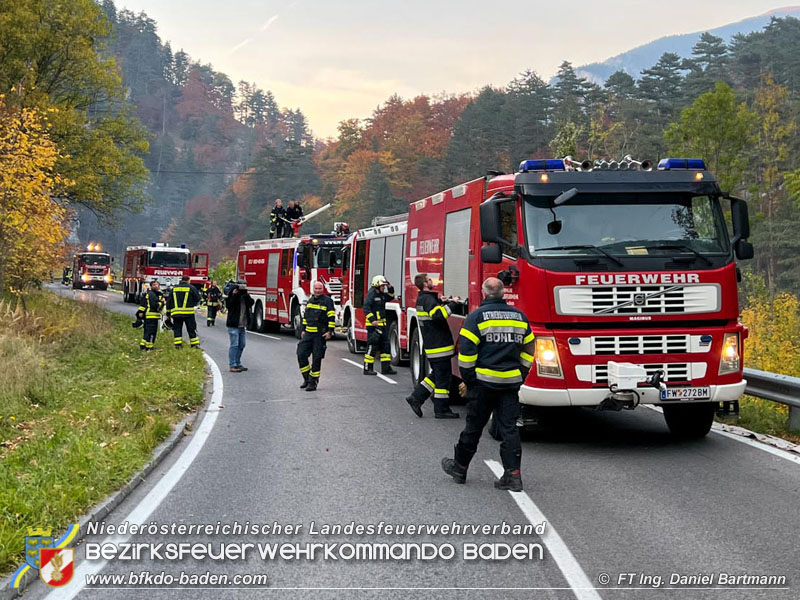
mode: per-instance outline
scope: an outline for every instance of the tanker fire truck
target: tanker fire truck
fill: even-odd
[[[342,253],[345,237],[334,234],[313,234],[299,238],[282,238],[245,242],[239,249],[237,259],[237,278],[246,282],[248,290],[254,301],[252,329],[259,332],[278,332],[282,325],[292,328],[299,338],[301,329],[302,315],[311,293],[311,283],[317,280],[323,283],[326,293],[332,297],[336,310],[336,324],[341,327],[342,319],[340,301],[342,266]]]
[[[102,252],[100,244],[90,243],[85,252],[74,253],[71,277],[73,289],[82,289],[89,286],[105,291],[113,280],[111,269],[113,258],[107,252]]]
[[[717,402],[738,400],[746,385],[742,375],[743,343],[748,331],[738,322],[737,282],[741,275],[735,261],[753,258],[746,202],[724,193],[702,159],[662,159],[657,167],[630,159],[578,163],[570,159],[526,160],[515,174],[490,174],[410,204],[404,254],[404,291],[397,321],[401,351],[409,353],[415,383],[427,371],[415,309],[417,293],[412,281],[417,273],[429,273],[443,294],[467,299],[450,321],[456,335],[466,314],[481,303],[481,282],[490,275],[506,281],[506,300],[526,312],[535,336],[535,364],[520,391],[524,425],[539,407],[593,407],[600,410],[632,409],[641,404],[661,405],[669,430],[680,438],[702,437],[709,431]],[[353,283],[360,255],[357,247],[351,259],[349,282]],[[724,208],[730,208],[732,236],[726,223]]]
[[[123,293],[125,302],[135,303],[149,281],[156,279],[164,289],[170,288],[177,284],[183,276],[188,276],[190,282],[199,289],[208,281],[209,253],[191,253],[183,243],[180,247],[172,247],[162,243],[153,242],[150,246],[130,246],[126,249],[123,268]]]

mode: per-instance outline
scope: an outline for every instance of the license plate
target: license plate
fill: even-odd
[[[660,394],[661,400],[679,400],[702,399],[706,399],[710,398],[710,387],[673,387],[661,391]]]

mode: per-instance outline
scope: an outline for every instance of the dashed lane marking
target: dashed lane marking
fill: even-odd
[[[536,525],[545,522],[547,526],[542,539],[573,592],[577,600],[601,600],[601,597],[568,547],[553,526],[529,496],[524,492],[513,492],[509,493],[530,523]],[[484,460],[486,464],[499,479],[504,473],[502,465],[494,460]]]
[[[377,373],[377,376],[383,380],[391,384],[397,385],[397,382],[390,378],[380,373]],[[360,369],[363,369],[363,365],[346,358],[342,358],[343,361],[355,366]]]

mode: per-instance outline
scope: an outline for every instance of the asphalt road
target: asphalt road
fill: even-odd
[[[100,574],[126,574],[132,572],[266,574],[269,582],[260,589],[82,589],[81,598],[503,598],[800,598],[800,581],[797,542],[800,537],[800,464],[714,433],[699,442],[672,441],[661,415],[651,410],[618,413],[574,412],[553,423],[550,429],[523,442],[524,495],[497,491],[488,461],[498,461],[498,444],[485,435],[464,487],[456,484],[440,470],[440,457],[450,455],[464,420],[434,421],[429,402],[423,419],[416,418],[403,400],[410,390],[410,375],[405,367],[390,381],[362,376],[343,340],[330,342],[317,393],[300,391],[293,336],[287,333],[269,337],[249,333],[243,361],[250,371],[239,374],[227,372],[227,335],[223,320],[210,330],[199,317],[202,348],[222,369],[223,395],[208,437],[183,475],[160,502],[146,500],[163,476],[178,469],[193,437],[186,438],[142,486],[105,521],[118,524],[149,501],[146,523],[260,523],[303,524],[300,535],[220,536],[134,536],[134,542],[162,542],[415,543],[452,544],[457,552],[452,560],[262,560],[255,553],[245,561],[108,561]],[[309,524],[487,524],[539,522],[543,514],[549,526],[543,539],[535,535],[310,535]],[[463,560],[462,545],[466,543],[543,544],[544,559]],[[130,314],[135,310],[116,293],[57,289],[62,293]],[[720,574],[786,576],[786,583],[757,587],[720,584]],[[679,588],[668,583],[671,575],[713,575],[713,581]],[[51,589],[37,583],[27,593],[37,599]],[[662,577],[662,587],[651,587],[642,577]],[[83,546],[77,550],[76,565],[87,564]]]

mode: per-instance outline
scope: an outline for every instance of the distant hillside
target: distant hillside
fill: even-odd
[[[703,30],[694,33],[664,37],[638,47],[599,63],[595,63],[575,68],[576,74],[601,85],[610,75],[619,70],[623,70],[635,78],[639,77],[642,70],[652,67],[664,52],[673,52],[682,57],[690,57],[692,48],[697,42]],[[746,34],[760,30],[767,25],[772,17],[781,17],[790,16],[800,18],[800,6],[790,6],[777,9],[764,14],[720,27],[708,31],[728,42],[737,34]]]

